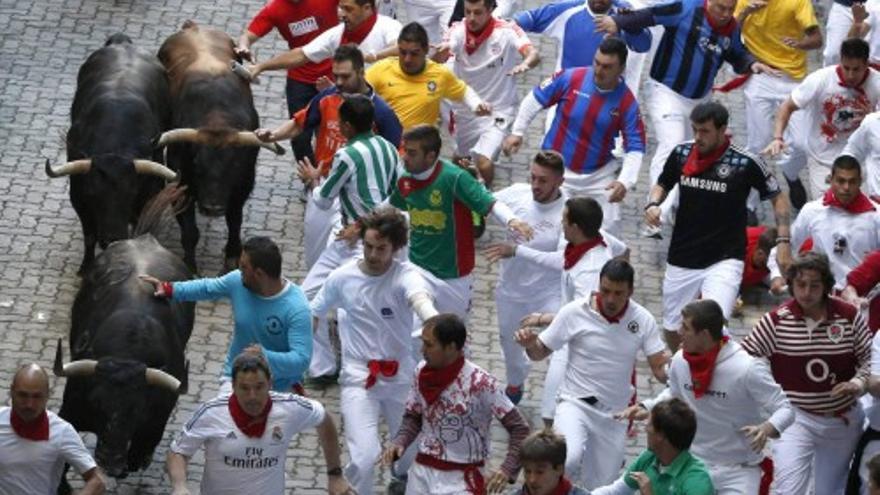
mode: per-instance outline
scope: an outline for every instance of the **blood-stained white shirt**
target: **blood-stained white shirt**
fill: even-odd
[[[483,369],[466,360],[456,379],[442,392],[437,400],[429,406],[416,385],[411,391],[407,400],[406,411],[422,416],[422,425],[418,441],[418,452],[446,461],[469,464],[489,460],[490,426],[493,417],[500,420],[516,407],[505,395],[503,384]],[[414,381],[417,385],[419,372],[425,364],[423,360],[416,369]]]
[[[47,410],[49,422],[49,438],[45,441],[33,441],[19,437],[11,427],[11,407],[1,407],[0,412],[0,494],[5,495],[25,494],[30,495],[54,495],[57,491],[65,463],[70,464],[76,472],[82,474],[96,467],[96,463],[73,426],[52,412]]]
[[[203,445],[205,448],[205,466],[201,484],[201,493],[216,495],[235,495],[246,493],[273,495],[285,493],[285,460],[291,438],[303,430],[315,427],[323,421],[325,413],[321,403],[293,394],[270,392],[273,404],[267,420],[265,432],[261,438],[249,438],[238,429],[228,410],[229,395],[222,395],[202,405],[193,415],[169,448],[174,452],[191,458]]]

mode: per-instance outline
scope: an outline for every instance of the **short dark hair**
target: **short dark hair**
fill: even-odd
[[[364,63],[365,65],[363,54],[357,45],[349,43],[339,46],[335,51],[333,57],[333,62],[342,62],[347,61],[351,62],[352,66],[355,71],[360,71],[364,69]]]
[[[520,459],[521,463],[530,462],[549,462],[553,468],[564,466],[566,457],[567,449],[564,437],[558,434],[551,428],[545,428],[530,434],[523,442],[520,449]]]
[[[777,229],[774,227],[768,227],[759,235],[757,242],[757,248],[769,254],[775,245],[777,236]]]
[[[442,313],[430,318],[424,322],[424,326],[432,329],[435,337],[441,345],[445,346],[453,343],[458,350],[463,349],[467,336],[466,327],[461,318],[454,314],[450,313]]]
[[[346,95],[343,102],[338,109],[340,122],[345,122],[349,124],[354,128],[355,132],[359,134],[371,131],[373,127],[375,113],[373,104],[369,97],[360,94]]]
[[[234,383],[238,374],[242,372],[255,372],[259,371],[263,372],[267,379],[271,381],[272,377],[268,361],[262,352],[244,351],[233,359],[231,376]]]
[[[281,274],[282,258],[279,247],[269,237],[261,236],[255,236],[246,240],[241,249],[247,254],[252,266],[256,269],[260,269],[269,276],[273,278],[279,278]]]
[[[423,26],[417,22],[410,22],[402,28],[397,39],[398,43],[403,42],[411,42],[416,43],[427,50],[429,46],[428,34]]]
[[[875,487],[880,487],[880,454],[873,456],[867,463],[868,477]]]
[[[427,124],[419,124],[404,131],[403,136],[403,141],[414,141],[419,143],[422,150],[424,153],[433,152],[439,157],[442,143],[439,131],[435,126]]]
[[[600,280],[604,278],[616,282],[626,282],[631,290],[634,285],[634,270],[631,264],[625,260],[616,258],[607,261],[600,270]]]
[[[354,0],[357,5],[362,7],[365,5],[369,4],[375,11],[376,7],[376,0]]]
[[[408,229],[406,219],[400,211],[392,207],[382,207],[376,209],[359,219],[360,239],[364,238],[368,230],[375,230],[381,238],[388,239],[391,243],[395,251],[407,245],[407,239]]]
[[[622,67],[625,66],[627,61],[628,51],[625,42],[618,37],[614,36],[610,36],[603,39],[603,40],[598,47],[598,51],[605,55],[616,55]]]
[[[565,205],[568,211],[567,221],[577,226],[582,233],[589,238],[593,238],[599,235],[599,229],[603,222],[603,212],[601,207],[595,199],[587,197],[568,198]]]
[[[682,318],[689,319],[695,331],[700,331],[707,330],[714,341],[720,341],[723,336],[723,328],[725,323],[725,319],[721,307],[716,301],[709,299],[701,299],[689,303],[681,310]]]
[[[538,165],[550,169],[558,175],[563,175],[565,170],[563,156],[558,152],[554,150],[540,150],[534,157],[532,161]]]
[[[833,161],[831,171],[831,176],[833,176],[837,170],[856,170],[861,178],[861,166],[858,160],[852,156],[843,154],[839,156]]]
[[[658,403],[651,409],[651,424],[655,431],[663,435],[673,447],[680,451],[688,449],[691,445],[696,432],[697,423],[694,411],[682,400],[678,398],[672,398]]]
[[[829,261],[827,257],[824,253],[809,251],[795,258],[789,266],[786,272],[786,281],[789,287],[789,291],[792,296],[794,295],[794,280],[802,271],[811,270],[818,272],[823,284],[824,294],[824,298],[827,299],[835,283],[835,279],[831,271]]]
[[[494,10],[497,4],[496,5],[496,0],[465,0],[465,3],[482,3],[489,11]]]
[[[727,127],[729,120],[729,113],[724,105],[716,101],[708,101],[695,106],[690,115],[691,123],[701,124],[711,120],[716,128]]]
[[[870,50],[869,44],[863,39],[854,37],[845,40],[841,43],[840,50],[840,58],[859,59],[866,62],[869,60]]]

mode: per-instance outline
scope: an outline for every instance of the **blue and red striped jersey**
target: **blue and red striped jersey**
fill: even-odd
[[[546,108],[557,104],[556,113],[552,124],[543,141],[542,148],[555,150],[561,153],[569,170],[580,173],[592,173],[611,160],[615,137],[622,134],[625,152],[646,150],[646,142],[644,126],[636,99],[622,79],[614,89],[606,91],[596,88],[591,67],[578,67],[560,71],[533,90],[534,98]]]

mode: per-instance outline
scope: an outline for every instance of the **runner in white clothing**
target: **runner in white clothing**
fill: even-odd
[[[778,438],[780,433],[794,422],[794,412],[786,396],[774,379],[765,363],[747,354],[739,344],[723,335],[724,319],[721,307],[713,300],[705,299],[689,303],[682,311],[682,347],[673,357],[670,364],[668,387],[657,397],[628,408],[616,416],[626,419],[647,419],[649,412],[655,404],[672,397],[680,398],[694,410],[697,418],[697,428],[691,451],[705,463],[711,474],[713,484],[719,495],[757,494],[761,476],[761,453],[768,438]]]
[[[380,455],[379,418],[383,415],[390,431],[398,431],[405,407],[405,398],[412,386],[412,373],[416,366],[411,353],[413,317],[415,311],[423,322],[436,314],[428,288],[418,271],[407,262],[398,261],[394,255],[407,244],[407,219],[395,208],[381,208],[362,218],[359,223],[364,257],[349,261],[333,271],[311,303],[313,315],[317,318],[336,308],[345,310],[345,316],[339,320],[342,359],[341,386],[341,408],[350,460],[344,473],[361,495],[372,493],[374,482],[374,466]],[[415,453],[414,449],[397,467],[400,474],[407,472]]]
[[[492,16],[493,0],[464,0],[464,20],[452,25],[437,50],[436,60],[445,61],[450,55],[454,57],[452,65],[454,73],[467,84],[492,106],[493,112],[488,116],[476,116],[462,104],[453,104],[457,153],[460,157],[470,157],[488,187],[494,179],[494,162],[497,158],[504,138],[509,131],[517,111],[518,103],[515,75],[523,73],[536,66],[540,60],[538,53],[523,30],[513,22],[500,20]]]
[[[187,476],[187,463],[204,445],[205,451],[205,464],[200,490],[202,494],[219,495],[249,493],[265,495],[280,495],[285,493],[285,468],[287,451],[292,437],[307,428],[316,427],[318,434],[318,441],[323,451],[327,467],[328,493],[336,495],[353,495],[354,491],[342,475],[337,432],[331,416],[325,414],[322,404],[291,393],[270,392],[271,376],[268,363],[263,355],[246,351],[235,358],[232,368],[232,394],[220,396],[205,403],[194,413],[179,435],[171,444],[166,466],[173,489],[172,495],[188,495]]]
[[[49,381],[47,373],[37,364],[25,364],[18,369],[13,378],[10,393],[13,407],[0,407],[0,493],[7,494],[51,495],[60,492],[62,486],[71,489],[64,477],[66,463],[70,465],[85,479],[85,484],[78,494],[91,495],[104,493],[105,483],[101,472],[73,426],[52,412],[45,410],[49,395]]]
[[[880,195],[880,112],[873,112],[865,117],[860,125],[850,136],[841,154],[853,156],[861,165],[865,193],[876,202]]]
[[[525,327],[517,331],[516,339],[525,349],[531,360],[542,360],[565,344],[569,344],[569,358],[554,420],[554,428],[567,439],[566,474],[575,482],[581,482],[589,489],[611,483],[617,476],[624,458],[626,425],[613,418],[613,412],[622,409],[632,397],[630,378],[639,352],[644,353],[654,376],[662,382],[666,382],[665,366],[668,359],[655,319],[645,308],[630,299],[634,283],[634,270],[627,261],[611,260],[602,267],[599,289],[587,298],[574,300],[562,308],[549,327],[538,335],[532,328]]]

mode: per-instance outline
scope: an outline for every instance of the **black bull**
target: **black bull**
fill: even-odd
[[[92,53],[79,69],[76,92],[71,109],[71,126],[67,134],[67,163],[55,166],[46,161],[45,172],[52,178],[70,176],[70,198],[83,229],[84,251],[80,273],[85,271],[94,258],[96,243],[104,247],[112,241],[128,238],[130,226],[135,223],[146,202],[162,188],[165,180],[175,180],[176,174],[161,164],[161,154],[154,151],[152,142],[170,123],[170,92],[164,68],[154,56],[138,50],[124,34],[110,36],[105,46]]]
[[[229,70],[231,62],[240,60],[235,54],[233,40],[223,32],[201,28],[188,20],[181,30],[168,38],[160,48],[159,57],[168,72],[173,104],[173,129],[163,134],[158,144],[167,147],[168,164],[181,173],[181,182],[188,187],[187,193],[193,201],[178,215],[184,252],[184,261],[195,271],[195,248],[200,237],[195,218],[196,203],[201,212],[210,216],[225,215],[228,232],[224,261],[224,272],[236,268],[241,250],[240,232],[244,205],[254,186],[256,160],[260,145],[282,155],[283,150],[279,145],[261,143],[252,132],[260,125],[249,84]]]
[[[150,274],[165,280],[184,280],[189,278],[189,270],[178,257],[166,250],[150,235],[112,243],[96,260],[85,276],[73,306],[70,339],[71,362],[63,366],[60,339],[55,368],[56,373],[67,378],[60,415],[78,430],[96,433],[98,439],[95,454],[98,464],[111,476],[119,477],[148,466],[179,395],[186,390],[187,374],[184,351],[194,323],[194,304],[176,302],[154,297],[152,285],[139,279],[139,275]]]

